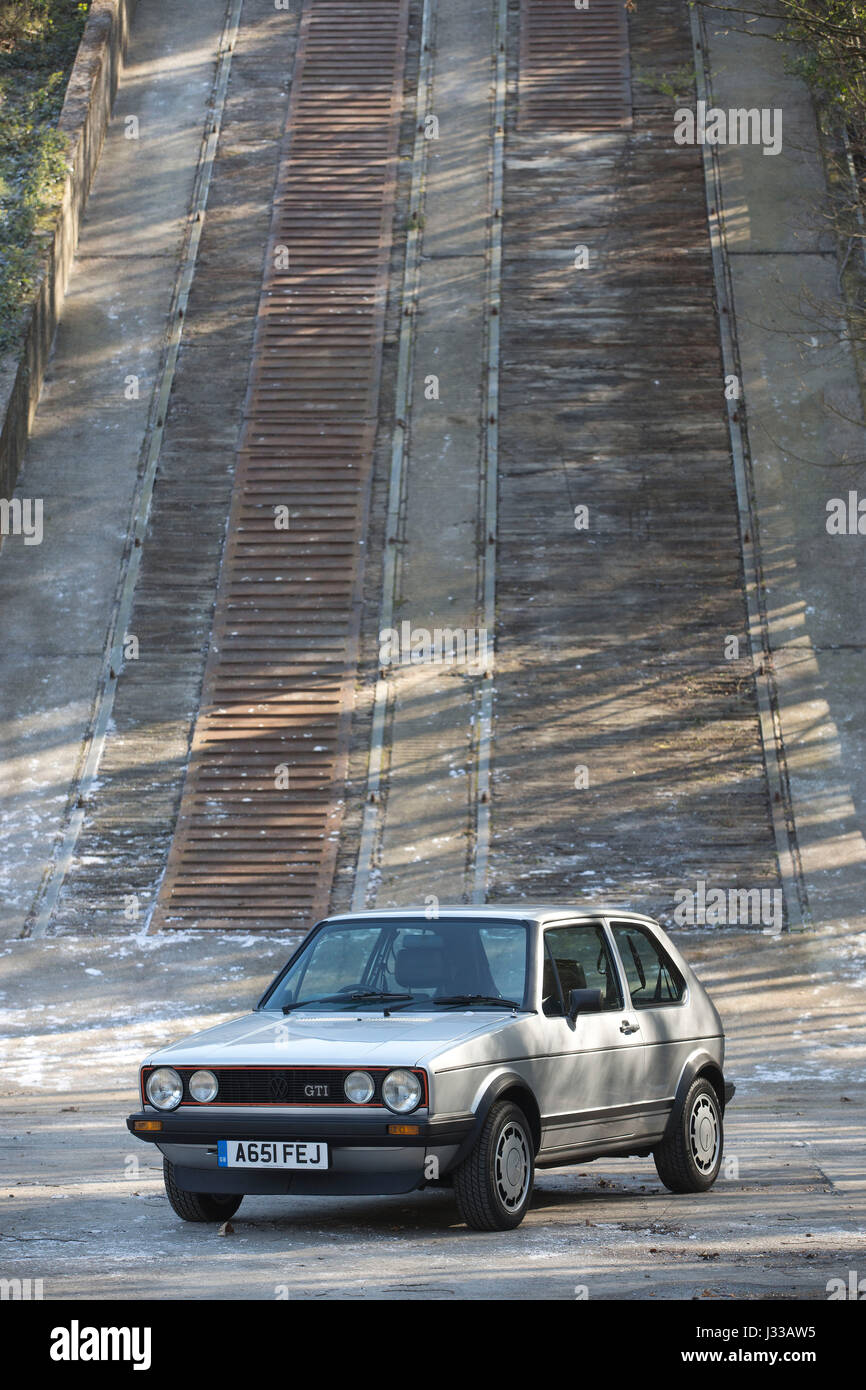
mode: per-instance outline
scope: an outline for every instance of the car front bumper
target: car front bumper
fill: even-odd
[[[410,1115],[404,1120],[390,1113],[301,1115],[207,1110],[203,1107],[163,1113],[148,1108],[127,1117],[127,1128],[138,1138],[155,1144],[174,1167],[174,1179],[180,1187],[192,1192],[252,1194],[367,1195],[409,1192],[446,1173],[476,1121],[472,1115],[432,1119],[427,1115]],[[289,1140],[327,1143],[329,1152],[329,1169],[312,1171],[223,1168],[218,1166],[217,1141],[232,1138],[251,1140]],[[406,1123],[417,1127],[417,1135],[388,1134],[388,1126]],[[160,1121],[160,1130],[137,1131],[135,1123]]]

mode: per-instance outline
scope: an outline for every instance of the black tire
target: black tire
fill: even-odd
[[[164,1157],[164,1181],[167,1197],[174,1212],[185,1221],[214,1223],[227,1221],[235,1214],[243,1199],[243,1194],[210,1194],[190,1192],[178,1186],[174,1176],[174,1165]]]
[[[665,1186],[673,1193],[706,1192],[716,1180],[721,1165],[724,1139],[722,1107],[715,1089],[705,1077],[699,1077],[692,1084],[687,1093],[675,1130],[654,1151],[653,1156],[658,1175]]]
[[[470,1228],[485,1231],[514,1229],[522,1221],[530,1203],[534,1178],[534,1147],[531,1128],[522,1110],[515,1104],[505,1101],[492,1105],[474,1147],[454,1173],[454,1190],[460,1215]]]

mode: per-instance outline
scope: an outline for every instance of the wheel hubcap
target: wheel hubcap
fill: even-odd
[[[691,1150],[695,1164],[701,1173],[708,1174],[713,1170],[718,1158],[720,1139],[720,1130],[717,1110],[709,1096],[704,1093],[698,1097],[693,1106],[690,1118],[689,1131]]]
[[[514,1211],[522,1205],[528,1189],[531,1170],[531,1154],[527,1137],[522,1127],[513,1121],[503,1127],[497,1142],[495,1156],[495,1181],[500,1200],[507,1210]]]

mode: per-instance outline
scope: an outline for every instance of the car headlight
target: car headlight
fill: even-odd
[[[366,1104],[372,1097],[375,1089],[373,1081],[368,1073],[361,1071],[353,1071],[345,1078],[344,1085],[345,1094],[350,1101],[356,1104]]]
[[[208,1070],[198,1070],[189,1078],[188,1085],[189,1093],[196,1102],[205,1103],[213,1100],[217,1094],[218,1088],[217,1078],[213,1072]]]
[[[183,1087],[180,1075],[171,1067],[159,1067],[149,1074],[145,1087],[146,1096],[153,1106],[161,1110],[170,1110],[175,1108],[180,1104],[183,1094]]]
[[[423,1094],[421,1082],[412,1072],[404,1069],[397,1069],[387,1074],[382,1086],[382,1097],[388,1108],[399,1114],[409,1113],[419,1105]]]

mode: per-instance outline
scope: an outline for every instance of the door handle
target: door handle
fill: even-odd
[[[639,1031],[639,1025],[635,1023],[631,1023],[628,1019],[623,1019],[620,1025],[620,1031],[624,1034],[632,1034]]]

